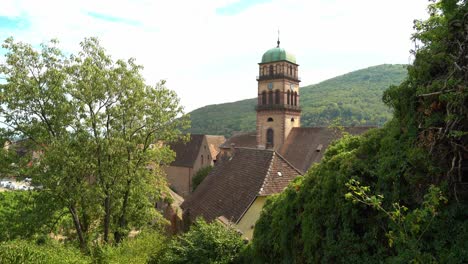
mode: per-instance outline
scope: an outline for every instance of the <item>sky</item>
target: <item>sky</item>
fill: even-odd
[[[66,0],[0,0],[0,42],[11,35],[17,41],[27,42],[35,46],[54,38],[60,41],[59,47],[67,53],[73,53],[79,51],[79,42],[86,37],[98,37],[102,45],[115,60],[120,59],[136,58],[137,63],[144,66],[143,75],[149,85],[164,79],[168,88],[176,91],[187,112],[206,105],[229,102],[256,97],[258,65],[264,52],[276,46],[279,28],[281,47],[296,55],[302,86],[316,83],[351,71],[382,64],[404,64],[411,63],[410,51],[414,45],[410,39],[413,32],[413,19],[426,19],[428,0],[223,0]],[[5,50],[0,49],[0,62],[4,61]]]

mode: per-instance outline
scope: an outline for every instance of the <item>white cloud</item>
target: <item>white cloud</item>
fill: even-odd
[[[116,58],[134,57],[145,67],[144,74],[150,84],[166,78],[168,87],[175,90],[188,110],[206,105],[255,97],[257,68],[263,52],[275,45],[277,26],[281,31],[281,46],[296,54],[303,82],[306,85],[357,69],[384,63],[408,63],[413,18],[425,18],[426,0],[397,0],[393,1],[375,0],[350,1],[346,0],[293,0],[275,1],[254,5],[238,14],[227,16],[218,16],[215,9],[237,1],[232,0],[166,1],[139,0],[101,1],[92,0],[60,1],[49,0],[43,1],[28,0],[14,1],[2,0],[0,16],[25,17],[30,21],[30,28],[26,30],[15,29],[2,32],[1,36],[13,35],[17,39],[36,44],[55,37],[59,39],[63,48],[68,51],[76,51],[84,37],[97,36],[105,48]],[[89,16],[90,12],[136,22],[130,24],[107,21]]]

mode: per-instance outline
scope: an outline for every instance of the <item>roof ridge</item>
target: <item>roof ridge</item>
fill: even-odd
[[[261,186],[259,191],[257,192],[257,196],[262,192],[265,185],[266,185],[266,181],[269,176],[273,166],[275,155],[276,151],[272,151],[271,159],[268,168],[267,172],[264,178]]]
[[[299,175],[303,175],[306,173],[304,172],[303,172],[290,163],[287,159],[282,156],[282,155],[275,151],[276,154],[284,161],[295,170],[301,174]]]

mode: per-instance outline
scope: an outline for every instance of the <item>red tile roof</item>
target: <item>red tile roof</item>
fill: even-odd
[[[273,151],[247,148],[236,148],[233,155],[224,155],[210,173],[194,192],[185,201],[182,206],[185,212],[189,212],[190,219],[193,219],[198,216],[203,216],[206,220],[211,221],[218,217],[223,216],[231,222],[237,223],[256,197],[260,195],[267,195],[280,192],[287,186],[290,181],[301,173],[294,168],[282,157]]]

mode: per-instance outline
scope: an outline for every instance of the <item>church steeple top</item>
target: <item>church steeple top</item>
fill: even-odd
[[[264,63],[268,63],[280,61],[287,61],[296,64],[296,57],[292,54],[288,52],[283,48],[280,47],[280,38],[279,31],[278,29],[278,33],[277,46],[275,47],[270,49],[263,54],[261,64]]]
[[[280,32],[278,28],[278,37],[277,44],[277,48],[279,48],[280,44]]]

